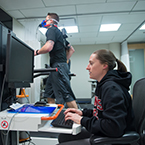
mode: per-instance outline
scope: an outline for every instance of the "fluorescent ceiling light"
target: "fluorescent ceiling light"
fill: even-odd
[[[58,27],[61,31],[64,27],[66,29],[67,33],[78,33],[78,27],[76,26],[64,26],[60,27]],[[41,33],[45,35],[45,34],[47,30],[47,28],[40,27],[39,29]]]
[[[141,30],[145,30],[145,24],[141,26],[140,29]]]
[[[106,31],[117,31],[121,25],[122,24],[116,23],[118,24],[102,24],[100,28],[100,30],[101,32]]]

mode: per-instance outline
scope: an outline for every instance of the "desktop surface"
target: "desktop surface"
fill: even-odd
[[[22,131],[26,131],[43,132],[61,133],[63,132],[67,134],[71,134],[75,135],[81,132],[81,125],[74,123],[73,124],[71,129],[67,128],[57,127],[52,126],[51,123],[54,120],[43,120],[42,118],[46,117],[47,119],[49,116],[49,115],[45,113],[44,114],[40,113],[36,114],[37,113],[9,113],[7,109],[5,110],[0,112],[0,124],[1,122],[0,130],[7,130]],[[57,104],[53,104],[54,107]],[[54,111],[57,112],[57,109]]]

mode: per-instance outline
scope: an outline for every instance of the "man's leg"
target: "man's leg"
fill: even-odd
[[[55,72],[51,73],[51,79],[52,91],[53,91],[56,101],[57,104],[64,104],[66,103],[69,108],[76,108],[76,109],[78,108],[76,103],[74,93],[72,91],[70,84],[69,76],[68,75],[69,71],[68,66],[66,63],[58,63],[53,66],[54,68],[56,67],[58,68],[58,72]],[[51,98],[55,98],[53,97],[51,97]],[[50,98],[50,94],[49,96]]]
[[[55,104],[55,99],[51,98],[47,98],[48,103],[51,104]]]
[[[78,109],[77,102],[76,104],[75,96],[71,88],[69,76],[68,74],[69,74],[68,64],[61,64],[59,70],[60,72],[58,78],[59,76],[59,80],[61,87],[60,86],[61,93],[63,96],[63,98],[65,102],[67,105],[67,107],[71,108],[75,108]]]
[[[51,85],[52,79],[51,81],[52,77],[51,79],[52,75],[51,73],[47,79],[45,89],[44,98],[47,98],[48,103],[51,104],[55,104],[55,99],[53,91],[52,84]]]

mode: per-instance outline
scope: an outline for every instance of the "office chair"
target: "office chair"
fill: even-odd
[[[132,103],[135,116],[135,121],[136,131],[131,131],[125,132],[123,136],[118,138],[102,137],[98,137],[94,135],[93,135],[88,139],[77,140],[69,142],[63,143],[58,144],[61,145],[73,145],[77,144],[82,145],[97,145],[114,144],[134,144],[135,142],[135,145],[145,145],[143,133],[143,126],[145,122],[145,106],[144,108],[145,100],[145,78],[141,78],[143,79],[139,79],[134,85],[133,90],[133,101]]]
[[[126,132],[122,137],[118,138],[114,138],[104,137],[96,138],[94,134],[90,139],[90,141],[91,145],[95,145],[108,144],[106,143],[113,144],[130,144],[134,142],[138,143],[138,145],[144,145],[140,142],[142,142],[143,134],[143,125],[145,121],[145,106],[144,108],[145,100],[145,78],[144,78],[137,80],[134,85],[133,90],[133,101],[132,103],[135,116],[135,120],[136,132],[134,131]]]

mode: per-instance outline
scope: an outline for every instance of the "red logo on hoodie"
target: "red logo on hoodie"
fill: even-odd
[[[98,120],[98,110],[103,111],[103,108],[101,103],[101,99],[99,99],[96,95],[95,97],[94,105],[93,116],[95,116]]]

